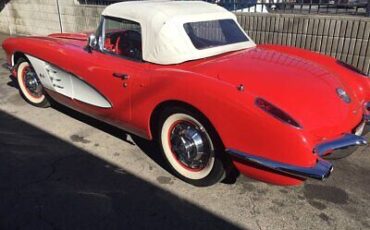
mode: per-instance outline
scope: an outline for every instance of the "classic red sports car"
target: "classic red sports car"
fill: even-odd
[[[108,6],[103,12],[101,22],[94,34],[54,34],[44,37],[20,37],[7,39],[2,45],[8,56],[9,68],[19,84],[20,92],[29,103],[41,107],[48,107],[50,99],[146,139],[157,141],[174,173],[186,182],[199,186],[211,185],[221,180],[235,168],[245,175],[267,182],[283,185],[297,185],[307,178],[323,179],[328,177],[334,166],[324,158],[343,158],[343,150],[368,143],[362,135],[370,117],[370,79],[355,68],[330,57],[300,49],[273,45],[256,45],[238,24],[235,15],[216,5],[197,1],[140,1],[119,3]]]

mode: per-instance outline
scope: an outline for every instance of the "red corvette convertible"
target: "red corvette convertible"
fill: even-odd
[[[326,158],[341,158],[358,146],[367,144],[367,140],[362,136],[370,119],[370,81],[367,76],[349,65],[326,56],[300,49],[273,45],[256,45],[237,23],[235,15],[218,6],[198,1],[141,1],[119,3],[108,6],[103,12],[101,22],[94,34],[54,34],[44,37],[24,37],[10,38],[2,43],[8,57],[9,68],[19,84],[20,92],[29,103],[39,107],[47,107],[51,99],[76,110],[144,138],[157,141],[174,174],[186,182],[199,186],[211,185],[221,180],[235,169],[248,176],[267,182],[282,185],[296,185],[308,178],[323,180],[328,177],[334,167]]]

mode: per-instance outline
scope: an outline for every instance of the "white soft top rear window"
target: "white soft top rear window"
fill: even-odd
[[[243,42],[247,42],[248,39],[238,26],[234,20],[230,19],[224,19],[220,20],[216,20],[195,22],[184,23],[184,28],[186,32],[191,40],[194,46],[198,49],[203,49],[232,44],[237,43]]]

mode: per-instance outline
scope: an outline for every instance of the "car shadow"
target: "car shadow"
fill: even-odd
[[[168,166],[165,160],[162,156],[161,152],[157,144],[153,141],[147,140],[130,133],[101,121],[78,112],[63,105],[56,102],[52,102],[52,108],[72,118],[94,127],[117,138],[122,140],[131,145],[135,145],[139,148],[150,158],[157,164],[161,167],[167,171],[171,173],[171,171]]]
[[[78,148],[7,113],[0,111],[0,229],[144,229],[167,229],[238,229],[238,227],[192,204],[121,169],[114,165],[94,156],[85,150]]]
[[[159,148],[157,144],[153,141],[147,140],[130,133],[101,121],[83,114],[54,101],[54,100],[50,98],[52,108],[72,118],[91,126],[122,140],[131,145],[136,145],[140,149],[151,159],[158,165],[168,172],[173,174],[170,168],[163,157]],[[9,77],[10,81],[6,84],[9,86],[15,88],[19,90],[18,82],[10,75]]]
[[[158,165],[171,174],[174,175],[171,169],[162,154],[158,144],[154,141],[147,140],[133,134],[128,133],[123,130],[110,125],[104,122],[100,121],[88,116],[71,109],[58,103],[54,102],[52,105],[52,107],[60,112],[65,114],[75,119],[94,127],[99,129],[128,143],[128,144],[135,145],[145,154]],[[232,169],[228,176],[221,183],[227,184],[231,184],[235,183],[240,174],[236,169]]]
[[[136,145],[139,149],[158,165],[171,174],[174,175],[168,164],[164,158],[159,147],[155,141],[151,141],[129,133],[123,130],[113,126],[104,122],[88,116],[79,112],[69,108],[57,102],[50,98],[52,108],[72,118],[96,128],[117,138],[122,140],[131,145]],[[221,182],[227,184],[231,184],[235,183],[240,174],[236,169],[232,169],[228,176]],[[16,80],[10,76],[9,77],[11,81],[7,83],[8,86],[16,88],[19,90],[18,84]]]

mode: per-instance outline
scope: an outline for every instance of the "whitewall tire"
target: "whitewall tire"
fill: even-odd
[[[189,110],[181,108],[173,108],[165,111],[162,116],[159,131],[159,141],[162,152],[165,158],[169,164],[173,172],[181,179],[191,184],[198,186],[208,186],[216,183],[223,179],[225,175],[225,171],[223,163],[220,157],[218,138],[215,138],[214,130],[210,126],[208,122],[200,115]]]
[[[40,107],[47,107],[50,105],[46,96],[44,93],[43,88],[40,82],[36,73],[33,69],[29,62],[28,62],[24,59],[20,59],[17,65],[17,80],[19,87],[20,92],[26,101],[35,106]]]

